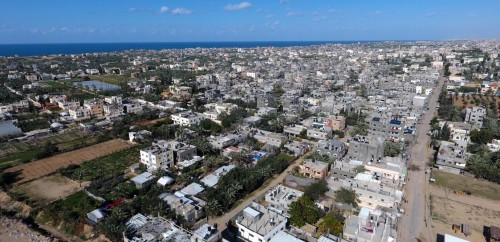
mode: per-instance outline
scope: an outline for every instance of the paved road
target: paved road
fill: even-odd
[[[234,217],[241,211],[252,203],[252,201],[262,195],[266,192],[271,188],[283,182],[285,178],[292,169],[297,166],[303,161],[305,157],[314,152],[314,148],[312,150],[302,156],[294,161],[287,169],[277,176],[275,176],[271,182],[265,187],[258,190],[253,193],[251,197],[246,198],[240,205],[230,211],[219,217],[211,219],[207,222],[210,224],[214,224],[217,223],[219,231],[224,231],[227,227],[227,222]]]
[[[400,234],[397,241],[433,241],[436,239],[431,237],[430,226],[427,227],[427,221],[429,218],[429,208],[427,203],[428,195],[428,179],[425,173],[425,167],[426,163],[431,157],[431,149],[429,148],[430,138],[427,133],[430,129],[430,122],[436,109],[438,99],[444,80],[441,78],[430,97],[428,105],[429,109],[424,115],[417,128],[417,133],[415,137],[416,141],[410,152],[411,165],[418,165],[421,169],[412,171],[408,170],[408,179],[405,191],[405,197],[408,202],[403,204],[405,211],[405,215],[403,216],[398,230]]]

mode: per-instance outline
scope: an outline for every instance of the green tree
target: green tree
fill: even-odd
[[[363,165],[359,165],[357,166],[352,170],[356,173],[362,173],[366,171],[365,167]]]
[[[486,144],[492,141],[494,137],[494,133],[489,130],[485,129],[481,129],[479,130],[475,129],[470,132],[470,137],[472,142],[479,144]]]
[[[361,84],[360,87],[360,96],[366,98],[367,96],[367,88],[365,84]]]
[[[342,188],[336,191],[336,200],[339,202],[347,204],[351,204],[353,207],[357,207],[358,205],[358,201],[357,194],[353,191],[348,189]]]
[[[354,126],[352,130],[350,132],[351,136],[362,135],[364,135],[363,136],[368,134],[368,126],[366,124],[362,123],[358,123],[358,124]]]
[[[327,213],[323,219],[320,223],[318,227],[318,233],[319,235],[324,234],[331,233],[329,234],[337,235],[341,234],[343,230],[343,223],[345,219],[342,215],[337,212],[332,211],[328,213]]]
[[[305,129],[301,131],[299,135],[299,137],[303,139],[307,139],[308,138],[307,133],[307,129]]]
[[[314,200],[318,199],[320,196],[324,195],[324,193],[328,191],[328,186],[326,181],[324,180],[320,180],[310,185],[306,188],[304,192],[304,196],[307,196]]]
[[[401,153],[402,145],[402,143],[400,142],[385,141],[384,144],[384,156],[386,156],[395,157]]]
[[[311,224],[316,223],[320,217],[320,211],[312,199],[304,195],[296,201],[292,202],[289,209],[290,217],[291,224],[298,227],[303,227],[306,223]]]
[[[208,201],[205,207],[205,210],[208,217],[215,217],[221,214],[222,213],[222,209],[220,204],[218,200],[211,200],[209,201]]]

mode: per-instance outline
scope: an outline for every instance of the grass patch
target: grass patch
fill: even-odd
[[[91,79],[96,80],[112,84],[117,85],[119,86],[121,83],[129,81],[130,79],[129,77],[117,75],[95,75],[90,78]]]
[[[0,172],[1,172],[6,169],[29,162],[35,159],[35,157],[36,157],[42,153],[43,153],[43,150],[39,149],[41,150],[32,150],[15,154],[10,156],[6,157],[0,159]]]
[[[1,158],[0,159],[0,164],[5,163],[9,163],[13,161],[25,162],[34,159],[37,155],[41,153],[43,151],[40,149],[38,150],[31,150],[15,154],[7,157]]]
[[[494,200],[500,200],[500,184],[498,184],[466,176],[447,173],[438,171],[434,169],[430,176],[436,180],[435,184],[444,187],[448,188],[455,191],[471,191],[472,195]]]
[[[61,200],[51,203],[44,207],[43,211],[37,219],[38,222],[51,224],[55,227],[62,223],[61,231],[70,234],[80,234],[83,230],[83,226],[85,223],[86,214],[102,205],[99,201],[93,199],[88,196],[82,191],[80,191]]]

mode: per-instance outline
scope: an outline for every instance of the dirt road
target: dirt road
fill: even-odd
[[[245,208],[251,204],[253,200],[257,198],[267,192],[271,188],[283,182],[285,178],[292,169],[297,166],[303,161],[305,157],[314,152],[314,150],[310,151],[294,161],[287,169],[280,174],[274,177],[272,181],[267,185],[263,188],[258,189],[260,190],[255,191],[235,208],[221,216],[208,221],[209,224],[217,224],[219,231],[224,231],[227,227],[227,222],[234,217]]]
[[[399,233],[398,241],[433,241],[431,229],[428,225],[428,221],[430,216],[429,211],[428,190],[427,192],[428,178],[425,172],[426,163],[431,156],[431,149],[429,148],[430,138],[427,133],[430,129],[430,122],[436,109],[438,98],[444,81],[442,77],[434,88],[428,103],[429,110],[423,116],[417,128],[417,133],[414,139],[416,141],[411,150],[410,155],[411,165],[417,165],[420,169],[412,171],[408,170],[408,179],[405,191],[405,197],[409,202],[402,205],[406,214],[402,218],[400,225],[398,229]]]

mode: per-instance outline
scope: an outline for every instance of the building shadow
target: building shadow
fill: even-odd
[[[487,226],[483,226],[483,235],[485,239],[486,242],[490,242],[491,240],[491,234],[490,227]]]
[[[436,238],[436,242],[445,242],[445,238],[444,235],[440,234],[437,234]]]

